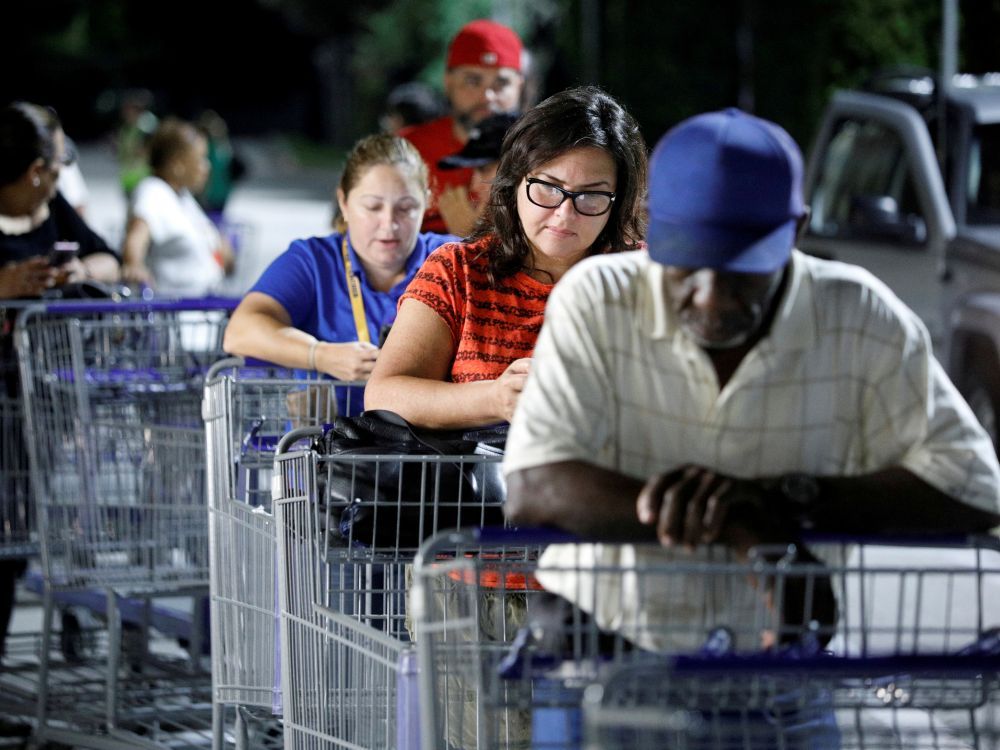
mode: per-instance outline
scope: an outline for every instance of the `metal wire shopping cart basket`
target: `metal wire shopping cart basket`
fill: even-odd
[[[693,554],[654,546],[581,543],[543,532],[485,530],[437,536],[422,547],[415,564],[415,603],[420,679],[422,741],[425,747],[500,748],[580,748],[583,741],[581,707],[586,690],[622,670],[641,670],[668,657],[762,658],[795,661],[829,655],[852,660],[920,655],[948,658],[987,639],[1000,620],[1000,555],[995,539],[917,540],[905,547],[900,540],[816,540],[809,545],[819,559],[803,563],[795,547],[757,550],[749,560],[741,560],[725,549],[707,548]],[[751,685],[743,675],[729,686],[732,698]],[[651,700],[640,707],[666,715],[671,706]],[[676,683],[675,695],[694,695],[693,682]],[[704,689],[706,705],[721,700]]]
[[[200,410],[204,377],[210,364],[221,357],[222,333],[234,300],[132,302],[68,302],[32,305],[21,312],[15,330],[25,413],[25,429],[41,551],[40,590],[45,608],[36,689],[39,740],[58,739],[81,745],[112,746],[117,732],[132,728],[153,739],[170,726],[172,740],[180,729],[200,730],[196,717],[207,713],[208,676],[199,666],[204,627],[194,596],[204,597],[208,583],[208,532],[205,517],[204,431]],[[73,632],[66,617],[57,643],[53,611],[68,605],[94,610],[105,622],[87,632]],[[188,657],[179,664],[158,655],[150,648],[153,628],[160,628],[188,644]],[[165,595],[184,597],[180,614],[156,602]]]
[[[328,453],[319,442],[314,449],[279,451],[276,461],[275,514],[278,529],[281,660],[286,748],[315,750],[346,747],[413,748],[418,746],[415,658],[411,641],[412,621],[408,606],[412,561],[420,539],[456,523],[480,524],[487,513],[499,513],[499,506],[485,496],[486,475],[498,473],[501,452],[485,448],[477,452],[418,455],[380,451]]]
[[[225,739],[224,707],[234,706],[233,734],[238,748],[248,746],[251,708],[261,709],[256,734],[280,742],[280,723],[266,718],[282,713],[278,660],[278,610],[275,556],[277,543],[271,497],[275,450],[281,436],[293,428],[314,427],[332,422],[339,411],[354,412],[358,384],[335,382],[313,373],[295,372],[266,363],[230,358],[215,363],[207,375],[202,409],[206,431],[206,456],[208,478],[213,698],[213,745],[221,749]]]

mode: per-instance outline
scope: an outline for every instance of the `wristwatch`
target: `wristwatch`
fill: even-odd
[[[820,498],[820,486],[818,481],[814,476],[803,473],[787,473],[781,477],[778,484],[778,489],[785,500],[789,503],[791,513],[803,528],[811,528],[814,520],[813,515]]]

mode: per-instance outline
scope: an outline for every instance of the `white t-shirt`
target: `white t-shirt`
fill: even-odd
[[[211,293],[223,278],[223,271],[213,254],[220,241],[220,234],[187,189],[177,193],[162,179],[151,175],[140,182],[133,195],[132,214],[146,222],[150,230],[151,242],[147,257],[147,264],[154,277],[158,294],[167,296],[198,297]]]

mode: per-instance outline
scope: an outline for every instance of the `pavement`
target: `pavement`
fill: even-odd
[[[241,245],[234,274],[226,282],[222,293],[241,297],[275,256],[283,252],[294,239],[329,233],[332,216],[332,196],[339,174],[336,170],[302,166],[280,138],[235,139],[234,147],[248,165],[247,175],[236,184],[226,210],[226,218],[238,226]],[[114,247],[120,247],[126,219],[126,202],[118,182],[117,165],[109,142],[77,143],[80,167],[87,184],[90,195],[86,210],[87,222]]]

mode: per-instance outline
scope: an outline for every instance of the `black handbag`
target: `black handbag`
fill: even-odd
[[[472,526],[502,525],[505,488],[500,466],[507,430],[507,424],[463,431],[434,431],[415,428],[393,412],[373,409],[353,418],[339,416],[314,448],[322,455],[319,474],[328,516],[342,544],[414,550],[422,541],[437,531]]]

